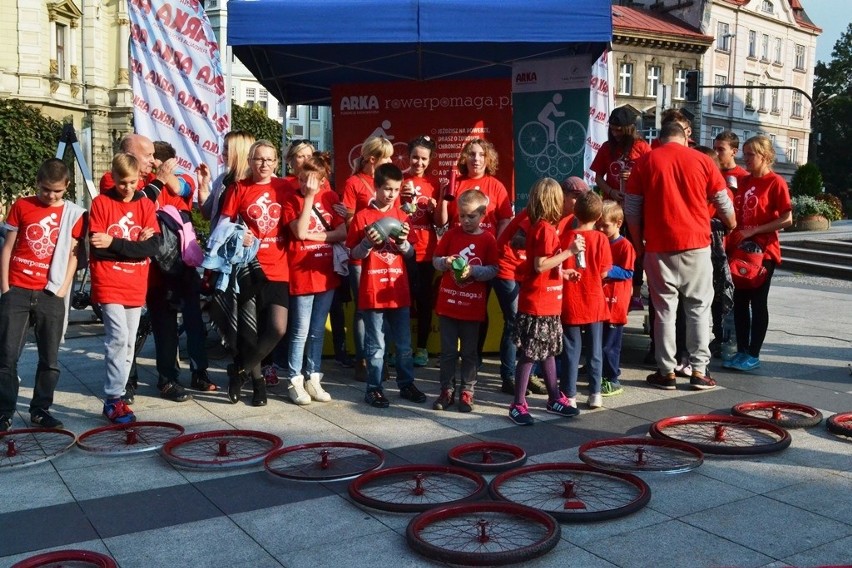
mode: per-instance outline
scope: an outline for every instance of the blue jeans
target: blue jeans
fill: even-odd
[[[602,337],[602,375],[613,381],[619,380],[621,374],[620,363],[624,325],[617,324],[604,323]]]
[[[355,306],[352,328],[356,360],[364,359],[365,325],[362,311],[358,305],[358,299],[362,269],[360,264],[350,265],[349,281]]]
[[[602,362],[602,322],[580,325],[563,325],[563,332],[566,340],[565,344],[566,350],[566,364],[563,368],[560,378],[560,390],[569,397],[573,399],[577,394],[577,387],[578,369],[583,347],[582,331],[586,331],[589,351],[587,356],[590,378],[590,394],[597,394],[601,392]]]
[[[503,315],[504,323],[500,344],[500,375],[502,379],[513,379],[515,375],[517,349],[512,340],[512,334],[514,329],[518,306],[519,283],[514,280],[497,279],[492,280],[492,286],[496,295]]]
[[[388,325],[388,335],[392,338],[396,349],[397,359],[397,386],[402,387],[413,383],[413,360],[411,342],[410,319],[410,311],[408,306],[399,308],[362,310],[365,330],[364,343],[364,356],[367,362],[367,392],[382,390],[382,370],[384,363],[385,345],[386,339],[383,326]]]
[[[44,291],[12,287],[0,297],[0,413],[10,418],[15,414],[19,387],[17,363],[26,340],[26,336],[30,323],[34,323],[35,338],[38,352],[38,359],[33,396],[30,406],[30,412],[40,409],[48,410],[53,402],[54,393],[60,374],[58,352],[63,330],[65,308],[64,299]]]
[[[320,371],[326,321],[334,295],[334,289],[322,293],[290,296],[290,305],[288,334],[289,341],[288,364],[289,378],[302,374],[304,364],[304,376]]]

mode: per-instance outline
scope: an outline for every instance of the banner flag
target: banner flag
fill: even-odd
[[[614,97],[611,87],[613,83],[613,70],[609,62],[611,51],[605,50],[592,67],[590,85],[589,113],[586,144],[584,155],[584,179],[590,186],[594,186],[595,174],[589,169],[596,154],[608,137],[608,118],[611,111],[614,107]]]
[[[205,162],[214,176],[220,171],[223,137],[231,129],[218,43],[199,0],[128,0],[131,32],[130,66],[133,88],[134,120],[135,132],[156,140],[168,141],[176,148],[179,167],[192,173],[200,163]]]

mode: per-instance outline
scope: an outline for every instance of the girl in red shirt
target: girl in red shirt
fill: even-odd
[[[769,325],[768,296],[772,276],[775,268],[782,261],[778,231],[792,225],[792,207],[788,187],[784,179],[772,170],[775,154],[771,141],[765,136],[755,136],[746,141],[743,147],[743,154],[749,175],[740,179],[734,203],[737,221],[737,229],[728,239],[728,248],[739,246],[745,241],[754,241],[763,251],[763,265],[768,273],[765,282],[759,287],[752,289],[737,288],[734,292],[734,314],[737,345],[737,354],[730,360],[723,363],[724,367],[742,371],[754,370],[760,366],[759,354]]]
[[[542,361],[548,393],[546,411],[563,416],[576,416],[580,412],[569,405],[567,397],[558,391],[555,358],[562,350],[562,329],[560,321],[562,306],[563,273],[561,266],[563,262],[584,249],[584,240],[579,236],[567,251],[560,248],[556,225],[563,216],[563,194],[559,183],[550,178],[544,178],[535,183],[530,192],[527,209],[531,226],[526,242],[526,255],[530,265],[520,283],[518,310],[512,339],[517,348],[517,363],[515,379],[515,400],[510,407],[509,418],[518,425],[532,425],[534,421],[528,410],[525,395],[528,382],[535,361]]]

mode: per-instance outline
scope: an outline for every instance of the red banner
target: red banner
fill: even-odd
[[[383,135],[394,144],[394,162],[404,170],[408,167],[407,142],[420,135],[429,135],[436,142],[437,150],[432,157],[428,173],[447,180],[465,142],[472,138],[483,138],[493,143],[499,155],[499,166],[496,176],[514,197],[511,91],[511,80],[454,81],[402,82],[340,85],[332,88],[332,99],[335,155],[334,159],[336,187],[342,187],[347,177],[351,175],[354,161],[360,154],[361,145],[365,139],[375,135]]]

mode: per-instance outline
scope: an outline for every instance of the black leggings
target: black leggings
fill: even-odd
[[[737,351],[741,353],[746,352],[753,357],[758,357],[768,329],[769,320],[768,307],[768,297],[771,281],[776,264],[773,260],[763,260],[763,265],[767,271],[766,281],[759,287],[754,289],[734,289],[734,315],[737,344]]]
[[[409,262],[408,267],[413,277],[409,279],[412,303],[416,310],[417,316],[417,336],[416,347],[426,349],[428,340],[432,327],[432,313],[434,305],[433,297],[435,270],[431,260],[416,262]]]

